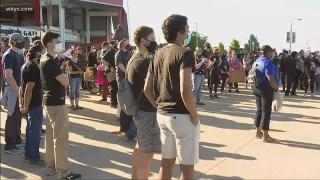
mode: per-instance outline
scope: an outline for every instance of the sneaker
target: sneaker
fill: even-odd
[[[16,143],[16,147],[20,147],[25,145],[25,142],[21,140],[21,142],[17,144]]]
[[[217,94],[214,94],[214,98],[219,99],[219,98]]]
[[[236,88],[236,93],[240,93],[241,92],[237,89]]]
[[[61,178],[63,179],[68,180],[80,180],[82,177],[82,175],[80,174],[71,173],[65,177]]]
[[[84,108],[78,105],[76,105],[76,109],[80,110]]]
[[[73,110],[77,110],[77,107],[75,106],[71,106],[72,111]]]
[[[316,97],[315,93],[312,93],[311,96],[313,98],[315,98]]]
[[[45,166],[45,161],[43,160],[31,160],[29,161],[29,165],[30,167],[35,166]]]
[[[228,92],[231,93],[232,93],[231,89],[229,89]]]
[[[277,143],[279,142],[275,139],[269,136],[265,137],[263,137],[263,142],[266,143]]]
[[[307,93],[304,93],[304,97],[306,98],[307,97]]]
[[[108,100],[106,99],[101,99],[100,102],[106,102]]]
[[[16,148],[9,150],[5,150],[5,153],[8,154],[17,155],[25,153],[25,150],[23,149],[19,149],[18,147],[14,147]]]
[[[57,172],[55,168],[53,167],[47,167],[45,171],[45,174],[48,176],[52,176],[56,174]]]
[[[198,105],[205,105],[205,104],[201,102],[197,102]]]
[[[24,162],[29,162],[30,161],[30,157],[26,156],[25,157]]]
[[[256,138],[258,139],[262,139],[263,137],[263,133],[260,131],[256,133]]]

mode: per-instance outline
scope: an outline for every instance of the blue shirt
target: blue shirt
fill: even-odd
[[[5,69],[11,69],[13,72],[13,77],[15,80],[18,86],[20,86],[21,80],[21,65],[18,53],[12,50],[13,49],[9,49],[4,53],[2,61],[3,66],[3,71],[4,73]],[[5,85],[9,85],[6,79],[5,81]]]
[[[253,63],[252,68],[255,68],[257,64],[257,70],[261,72],[262,78],[261,76],[263,85],[270,86],[269,80],[267,79],[267,75],[274,76],[275,78],[275,69],[274,65],[271,60],[265,57],[261,56]]]

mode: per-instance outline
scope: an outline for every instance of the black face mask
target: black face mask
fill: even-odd
[[[153,52],[154,54],[157,47],[157,42],[155,41],[149,41],[149,45],[147,46],[146,47],[149,53],[153,54]]]
[[[21,42],[17,42],[15,43],[15,47],[19,49],[23,49],[25,45],[25,42],[23,41]]]

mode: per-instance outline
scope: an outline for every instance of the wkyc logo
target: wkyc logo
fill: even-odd
[[[15,12],[20,12],[33,11],[33,8],[31,7],[6,7],[6,11]]]

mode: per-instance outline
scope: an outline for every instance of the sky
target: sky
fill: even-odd
[[[198,32],[208,37],[208,41],[215,47],[220,41],[228,48],[233,38],[239,40],[241,47],[247,42],[250,34],[256,35],[261,45],[266,43],[279,51],[283,49],[289,49],[289,45],[286,41],[286,33],[290,31],[291,20],[301,18],[301,21],[293,21],[293,32],[296,32],[296,43],[292,45],[292,50],[298,50],[310,47],[312,51],[320,50],[320,0],[195,0],[124,0],[124,6],[128,16],[129,26],[131,37],[130,43],[132,40],[132,35],[135,29],[139,26],[145,25],[153,28],[157,38],[157,42],[163,43],[165,40],[161,30],[161,26],[164,19],[172,14],[180,14],[188,17],[188,23],[190,27],[190,31],[196,31],[196,22],[198,25]]]

